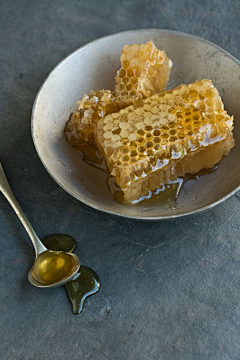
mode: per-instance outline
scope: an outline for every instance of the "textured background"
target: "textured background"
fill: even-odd
[[[48,1],[44,0],[24,1],[0,0],[0,157],[12,187],[21,205],[41,238],[51,233],[67,233],[75,237],[78,243],[77,252],[84,264],[93,268],[100,276],[102,283],[101,292],[87,300],[82,314],[74,317],[64,288],[52,290],[39,290],[31,286],[26,279],[27,273],[34,259],[33,249],[25,232],[6,200],[0,195],[0,266],[1,276],[0,299],[0,360],[31,360],[35,359],[72,360],[88,359],[105,360],[121,359],[142,360],[235,360],[240,358],[240,241],[240,193],[208,213],[181,220],[157,223],[136,222],[106,215],[81,204],[61,189],[49,176],[36,155],[30,133],[31,108],[37,91],[48,73],[67,54],[90,41],[99,37],[124,30],[155,27],[183,31],[208,39],[240,58],[240,1],[222,0],[202,1],[178,0],[150,1],[134,0]]]

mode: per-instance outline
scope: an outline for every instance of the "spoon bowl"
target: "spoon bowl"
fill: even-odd
[[[45,288],[58,287],[63,285],[70,281],[75,277],[78,272],[80,268],[80,261],[78,257],[74,254],[72,253],[66,252],[64,253],[72,257],[73,257],[75,264],[74,270],[71,275],[51,284],[43,284],[35,280],[35,279],[32,274],[34,267],[34,266],[36,263],[37,257],[33,265],[28,274],[28,279],[31,284],[39,288]],[[50,251],[53,253],[59,253],[59,251]]]

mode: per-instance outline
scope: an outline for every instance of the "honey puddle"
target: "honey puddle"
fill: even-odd
[[[121,204],[128,205],[143,205],[152,206],[160,203],[166,208],[170,208],[177,209],[177,199],[185,183],[190,180],[198,180],[201,176],[209,174],[215,171],[218,167],[218,164],[214,167],[209,169],[205,169],[194,175],[188,174],[183,178],[178,178],[177,180],[169,182],[169,184],[162,184],[159,188],[154,191],[149,191],[149,193],[130,203],[125,203],[121,189],[117,185],[113,176],[111,176],[107,167],[105,158],[100,155],[97,148],[93,142],[83,148],[76,145],[74,146],[72,145],[79,153],[82,160],[89,165],[106,174],[106,183],[113,196],[114,200]],[[69,139],[73,134],[65,132],[66,138]],[[192,198],[195,200],[197,198]]]
[[[72,312],[77,315],[83,310],[84,302],[87,297],[94,294],[99,291],[100,287],[100,281],[98,275],[90,268],[85,266],[81,266],[78,272],[72,281],[65,284],[66,289],[71,303],[72,303]],[[47,237],[43,240],[43,244],[47,247],[48,250],[60,251],[73,252],[76,246],[76,241],[71,236],[62,234],[55,234]]]

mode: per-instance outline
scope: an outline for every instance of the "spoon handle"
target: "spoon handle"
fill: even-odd
[[[21,221],[31,240],[35,249],[36,255],[36,256],[44,251],[48,250],[47,249],[42,243],[36,234],[26,216],[23,212],[14,195],[11,189],[6,177],[3,169],[1,163],[0,164],[0,190],[5,197],[9,202],[20,220]]]

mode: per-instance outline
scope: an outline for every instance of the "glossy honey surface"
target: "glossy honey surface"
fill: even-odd
[[[38,283],[46,285],[50,285],[58,282],[65,279],[73,274],[77,270],[78,266],[76,263],[74,258],[69,254],[63,251],[53,251],[49,250],[40,254],[37,258],[31,270],[32,276]]]

